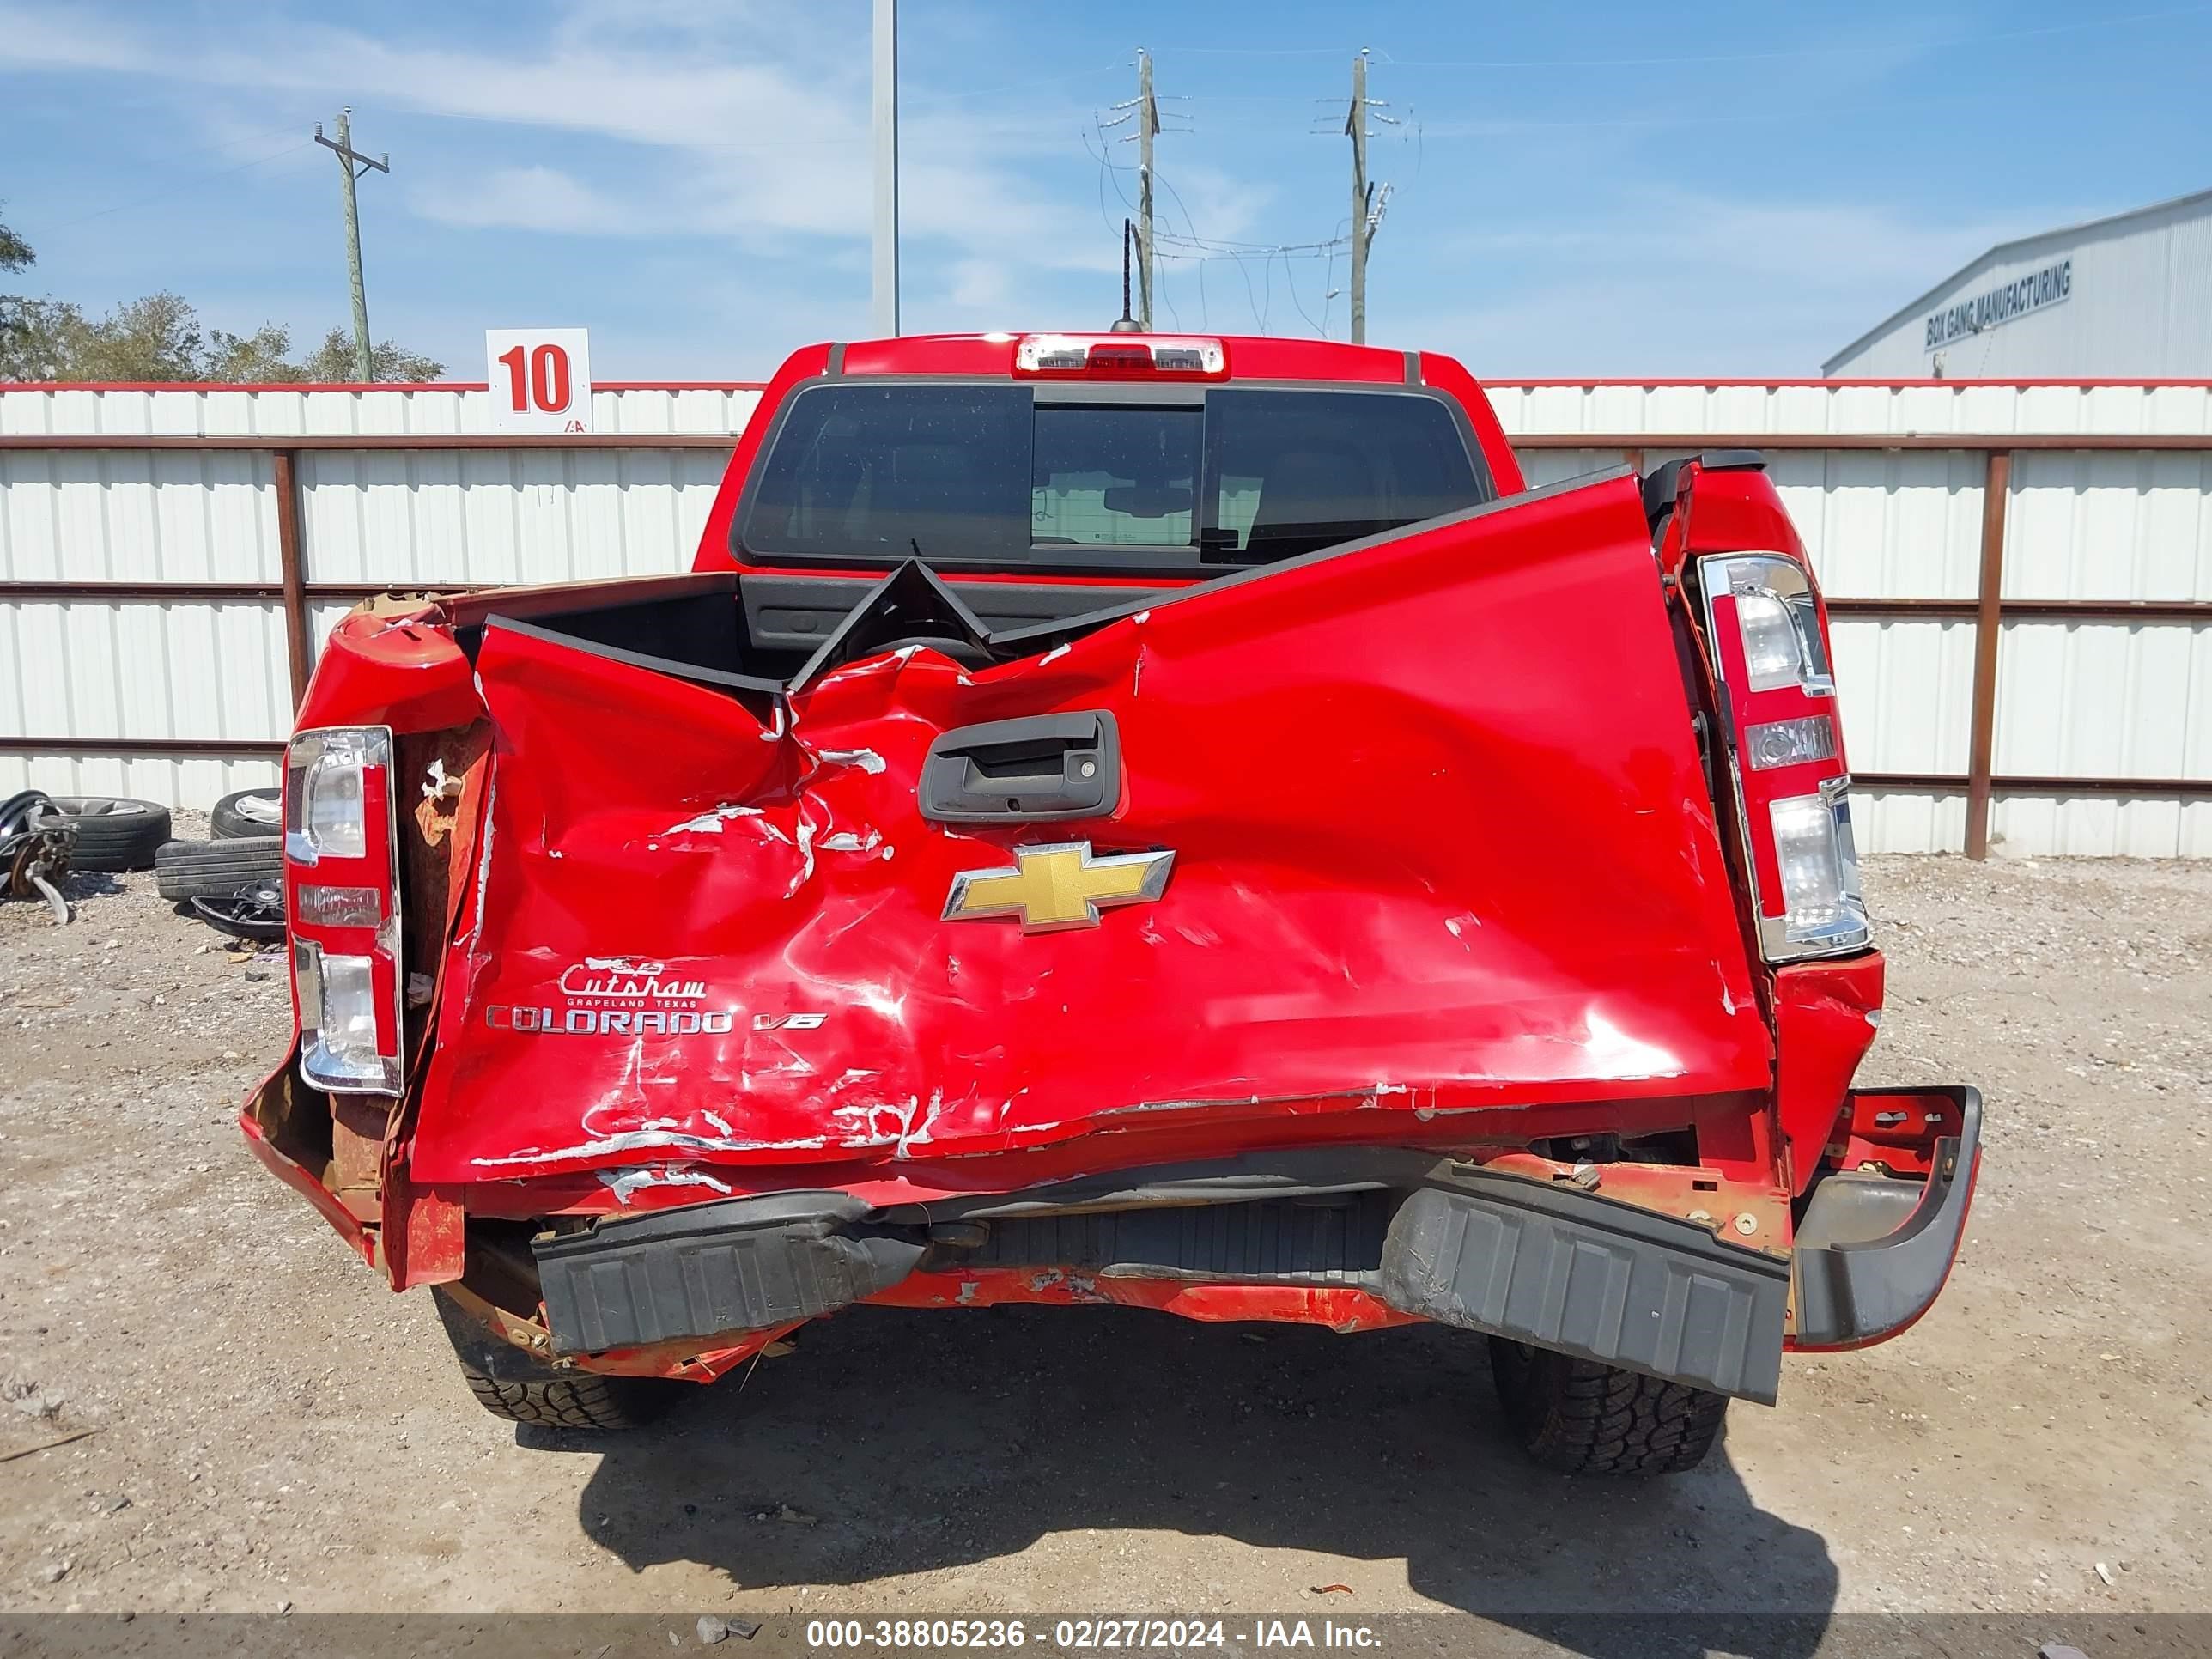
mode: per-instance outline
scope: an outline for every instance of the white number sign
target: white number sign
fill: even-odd
[[[504,432],[584,434],[592,430],[592,392],[586,329],[491,330],[486,331],[488,371],[495,430]]]

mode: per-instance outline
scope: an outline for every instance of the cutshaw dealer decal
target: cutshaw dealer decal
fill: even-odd
[[[556,983],[560,1005],[489,1004],[484,1011],[485,1024],[493,1029],[540,1035],[689,1035],[732,1032],[738,1010],[705,1008],[708,989],[705,981],[672,976],[665,961],[621,957],[586,957],[564,969]],[[824,1024],[826,1012],[800,1012],[752,1016],[751,1029],[757,1031],[816,1030]]]
[[[612,1035],[721,1033],[732,1030],[735,1010],[702,1008],[707,994],[705,981],[671,977],[663,961],[618,957],[587,957],[564,969],[556,984],[562,1000],[559,1006],[490,1005],[484,1011],[485,1024],[494,1029],[543,1034]]]

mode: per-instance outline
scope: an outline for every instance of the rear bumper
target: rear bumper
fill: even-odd
[[[826,1191],[729,1200],[599,1222],[586,1231],[542,1238],[534,1246],[554,1349],[572,1355],[783,1327],[892,1290],[910,1274],[981,1266],[1081,1272],[1099,1279],[1152,1279],[1361,1291],[1402,1314],[1486,1332],[1764,1403],[1775,1400],[1790,1295],[1790,1262],[1778,1254],[1723,1242],[1710,1227],[1586,1191],[1404,1150],[1336,1150],[1148,1170],[914,1210],[872,1210],[848,1194]]]
[[[1795,1348],[1808,1352],[1852,1349],[1887,1340],[1911,1326],[1932,1306],[1946,1281],[1960,1244],[1978,1169],[1981,1121],[1980,1093],[1970,1086],[1952,1085],[1894,1095],[1854,1094],[1855,1112],[1870,1099],[1943,1101],[1950,1109],[1923,1112],[1923,1120],[1950,1132],[1932,1139],[1924,1182],[1854,1175],[1832,1176],[1814,1186],[1798,1231]]]

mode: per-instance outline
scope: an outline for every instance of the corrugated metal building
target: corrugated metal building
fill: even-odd
[[[1998,246],[1890,316],[1822,365],[1829,377],[1911,378],[2195,378],[2212,375],[2212,190]]]

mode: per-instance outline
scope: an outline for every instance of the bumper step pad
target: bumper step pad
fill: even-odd
[[[1571,1195],[1519,1178],[1474,1174],[1413,1194],[1393,1222],[1376,1288],[1382,1300],[1407,1312],[1766,1404],[1777,1398],[1790,1272],[1788,1262],[1719,1243],[1705,1228],[1577,1192]]]
[[[836,1192],[799,1192],[691,1206],[600,1225],[588,1231],[538,1241],[534,1246],[550,1331],[559,1351],[589,1352],[740,1330],[757,1330],[812,1317],[864,1298],[906,1279],[925,1252],[923,1241],[865,1224],[869,1206]]]

